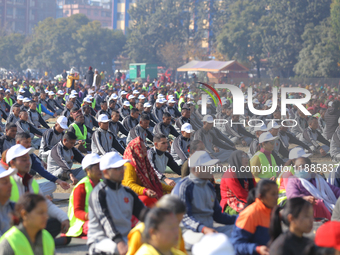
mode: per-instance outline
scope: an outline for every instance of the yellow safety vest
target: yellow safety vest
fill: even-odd
[[[72,123],[71,126],[73,126],[75,130],[75,134],[76,134],[78,140],[82,140],[86,142],[87,135],[87,129],[85,125],[83,124],[84,133],[83,135],[77,124],[76,123]],[[84,145],[85,149],[86,147],[86,143]]]
[[[41,104],[38,104],[37,109],[36,107],[36,111],[40,114],[42,113]]]
[[[74,200],[74,191],[79,185],[84,184],[85,184],[86,197],[85,198],[85,206],[84,210],[87,214],[88,212],[88,206],[90,193],[92,192],[93,188],[90,181],[88,176],[86,176],[78,182],[78,183],[74,188],[70,196],[69,202],[68,215],[70,222],[70,227],[66,235],[67,236],[73,237],[77,237],[81,235],[82,234],[84,221],[81,220],[75,217],[74,212],[74,208],[73,204]]]
[[[178,105],[178,109],[181,113],[181,103],[184,102],[185,102],[184,97],[183,97],[179,99]]]
[[[4,99],[6,103],[10,106],[14,105],[13,104],[13,100],[11,98],[7,99],[6,96]]]
[[[8,230],[0,239],[0,243],[1,242],[5,239],[7,240],[11,247],[14,252],[15,255],[19,255],[23,254],[28,255],[34,255],[32,248],[29,241],[28,240],[24,234],[15,226],[14,226]],[[43,251],[44,255],[54,255],[55,249],[55,244],[53,238],[49,232],[43,228],[42,233],[42,237]]]
[[[10,200],[14,202],[18,202],[18,201],[20,197],[19,189],[17,184],[15,180],[11,175],[10,177],[10,181],[12,185],[11,195]],[[39,192],[39,184],[35,181],[37,180],[33,179],[32,182],[33,193],[38,194]]]
[[[282,207],[283,206],[285,205],[287,198],[286,194],[286,190],[285,189],[281,189],[280,191],[281,181],[282,176],[285,172],[286,171],[282,171],[278,177],[276,181],[276,182],[278,186],[279,190],[278,205]],[[292,166],[290,167],[290,171],[294,176],[294,170]]]
[[[272,154],[271,155],[271,160],[272,164],[271,166],[265,154],[260,151],[258,151],[258,152],[254,154],[254,156],[256,155],[258,156],[260,161],[261,167],[261,172],[258,176],[258,178],[263,179],[269,179],[274,176],[275,178],[276,176],[276,172],[274,171],[268,171],[270,166],[275,170],[277,166],[276,162]],[[267,171],[265,172],[262,171],[263,170],[262,168],[264,165],[267,169]]]

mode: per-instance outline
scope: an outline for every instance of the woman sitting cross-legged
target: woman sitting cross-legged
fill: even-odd
[[[157,201],[165,194],[170,193],[173,187],[165,184],[161,183],[156,174],[154,169],[152,168],[147,156],[147,149],[145,145],[143,140],[139,137],[137,137],[128,144],[125,151],[124,155],[124,159],[128,159],[131,161],[125,164],[125,168],[124,179],[122,182],[123,185],[130,188],[138,195],[140,199],[146,206],[150,207],[154,206]]]

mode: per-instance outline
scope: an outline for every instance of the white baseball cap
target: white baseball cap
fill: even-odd
[[[311,153],[305,153],[305,150],[301,147],[297,146],[299,147],[296,147],[290,150],[289,154],[289,158],[290,160],[295,159],[302,157],[306,158],[312,155]]]
[[[149,103],[147,102],[145,103],[144,103],[143,107],[146,108],[151,107],[153,106]]]
[[[254,128],[254,132],[259,131],[267,132],[268,130],[267,126],[264,124],[261,126],[257,126]]]
[[[139,94],[139,91],[138,90],[134,90],[133,93],[134,94]]]
[[[17,173],[17,169],[15,168],[10,168],[7,170],[1,166],[0,167],[0,179],[5,177],[13,175]]]
[[[269,106],[268,107],[272,105],[272,99],[271,101],[270,99],[266,101],[265,106]]]
[[[23,146],[20,144],[16,144],[9,149],[6,154],[6,162],[7,164],[12,160],[16,158],[20,157],[28,153],[28,154],[32,154],[34,152],[34,148],[31,148],[33,147],[27,149]]]
[[[100,114],[98,117],[98,122],[103,123],[109,122],[110,121],[107,115],[105,114]]]
[[[166,103],[168,101],[164,98],[159,99],[163,102],[161,103]]]
[[[94,93],[94,91],[90,89],[88,92],[90,94]]]
[[[18,95],[20,96],[17,96],[17,100],[21,100],[20,101],[24,100],[24,97],[22,95]]]
[[[174,96],[173,95],[169,95],[168,98],[169,99],[174,98]]]
[[[87,97],[85,97],[83,101],[84,102],[91,104],[92,103],[90,99]]]
[[[16,85],[17,83],[17,81],[15,81],[14,80],[13,85]]]
[[[101,157],[100,164],[100,169],[101,171],[112,168],[117,168],[122,166],[126,163],[131,161],[129,160],[124,159],[116,152],[110,152]]]
[[[273,136],[270,132],[264,132],[266,133],[262,133],[259,138],[259,142],[261,145],[261,143],[270,141],[277,140],[279,137],[278,136],[274,137]]]
[[[176,103],[176,101],[172,98],[167,102],[170,103]]]
[[[25,90],[21,88],[20,90],[19,88],[19,93],[25,93]]]
[[[272,122],[269,122],[267,130],[270,131],[268,130],[274,129],[278,129],[282,126],[280,125],[275,122],[271,121]]]
[[[213,117],[210,115],[205,115],[203,118],[202,122],[213,123],[214,121]]]
[[[121,94],[122,95],[124,95],[129,94],[125,91],[122,91]]]
[[[59,95],[64,95],[64,91],[60,90],[56,93]]]
[[[158,98],[156,101],[156,103],[163,103],[162,99]]]
[[[68,121],[66,117],[65,116],[61,116],[57,119],[57,123],[61,126],[60,127],[65,130],[68,129],[67,121],[68,123]]]
[[[156,97],[159,99],[165,97],[161,94],[160,94]]]
[[[187,133],[191,133],[195,130],[193,130],[191,124],[190,123],[186,123],[182,125],[181,130],[182,131],[186,132]]]
[[[128,101],[124,101],[123,105],[126,106],[130,106],[130,102]]]
[[[133,99],[136,97],[132,95],[129,95],[128,100]]]
[[[71,98],[75,98],[78,97],[74,94],[72,94],[68,97]]]
[[[56,94],[52,91],[51,91],[47,94],[50,96],[54,96]]]
[[[99,155],[95,153],[90,153],[92,154],[88,154],[83,158],[82,163],[82,169],[84,170],[88,167],[95,164],[99,163],[101,159]]]
[[[23,100],[24,103],[31,102],[31,99],[27,97],[26,96]]]
[[[49,93],[48,89],[45,89],[45,93]]]
[[[189,167],[204,166],[208,166],[213,165],[219,162],[219,159],[212,159],[209,154],[205,151],[196,151],[189,159],[188,163]]]
[[[138,96],[138,99],[145,99],[145,96],[142,94]]]
[[[76,90],[72,90],[71,93],[72,94],[77,94],[77,91]]]
[[[8,89],[6,89],[5,93],[10,93],[10,90]]]
[[[258,99],[255,98],[253,101],[254,104],[260,104],[260,101],[259,103]]]
[[[118,99],[118,96],[116,94],[112,94],[111,97],[111,99],[116,100]]]
[[[203,100],[198,100],[197,103],[197,105],[201,105],[202,101]]]
[[[232,244],[226,235],[221,233],[215,233],[208,235],[204,235],[202,239],[193,246],[192,251],[192,255],[235,255],[235,252]]]

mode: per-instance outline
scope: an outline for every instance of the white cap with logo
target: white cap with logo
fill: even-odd
[[[7,164],[12,160],[16,158],[20,157],[28,153],[28,154],[32,154],[34,152],[34,148],[31,148],[33,147],[27,149],[23,146],[21,144],[17,144],[8,149],[8,150],[6,154],[6,162]]]
[[[117,168],[122,166],[126,163],[130,161],[130,160],[123,159],[117,152],[110,152],[101,157],[100,164],[100,169],[101,171],[112,168]]]
[[[99,163],[101,159],[99,155],[95,153],[91,153],[93,154],[88,154],[83,158],[82,163],[82,169],[84,170],[88,167],[95,164]]]
[[[145,96],[142,94],[138,96],[138,99],[145,99]]]
[[[270,141],[277,140],[279,137],[278,136],[274,137],[273,136],[270,132],[264,132],[266,133],[262,133],[259,138],[259,142],[261,145],[261,143]]]
[[[209,166],[214,165],[219,162],[219,159],[212,159],[209,154],[205,151],[196,151],[189,159],[188,163],[189,167],[204,166]]]
[[[143,107],[146,108],[151,107],[153,106],[149,103],[147,102],[145,103],[144,103]]]
[[[123,105],[126,106],[130,106],[130,102],[128,101],[124,101]]]
[[[304,149],[303,148],[298,146],[299,147],[296,147],[290,150],[289,154],[289,158],[290,160],[295,159],[302,157],[306,158],[312,155],[311,153],[306,153]]]
[[[203,118],[202,122],[213,123],[214,121],[213,117],[210,115],[205,115]]]
[[[191,133],[195,130],[193,130],[191,124],[190,123],[186,123],[182,125],[181,130],[182,131],[186,132],[187,133]]]
[[[136,97],[133,95],[129,95],[128,100],[133,99]]]
[[[64,95],[64,92],[61,90],[60,90],[56,93],[59,95]]]
[[[268,130],[267,126],[264,124],[261,126],[257,126],[254,128],[254,132],[259,131],[267,132]]]
[[[65,130],[69,128],[68,127],[67,122],[68,122],[66,117],[64,116],[60,116],[57,120],[57,122],[61,128]]]
[[[98,117],[98,122],[101,123],[105,123],[110,121],[107,115],[105,114],[100,114]]]
[[[110,99],[117,100],[118,98],[117,94],[112,94]]]
[[[276,123],[278,122],[273,121],[275,122],[273,122],[272,120],[270,123],[269,121],[268,128],[267,127],[268,131],[272,129],[278,129],[282,126]]]
[[[25,99],[24,98],[22,95],[18,95],[20,96],[17,96],[17,100],[21,101]]]
[[[56,94],[52,91],[49,91],[48,94],[50,96],[54,96]]]

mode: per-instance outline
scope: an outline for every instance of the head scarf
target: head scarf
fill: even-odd
[[[253,177],[252,173],[248,171],[244,171],[242,172],[240,171],[242,164],[242,155],[246,153],[240,150],[235,150],[231,155],[228,161],[230,167],[233,167],[233,169],[236,169],[236,175],[242,187],[244,188],[244,181],[248,181],[249,185],[249,190],[250,190],[254,187],[253,182]]]
[[[141,181],[143,186],[147,188],[156,192],[157,199],[160,199],[162,197],[163,193],[162,185],[150,163],[147,156],[147,150],[143,140],[139,136],[130,142],[127,146],[124,153],[124,159],[130,159],[130,164],[134,167],[138,177]]]

